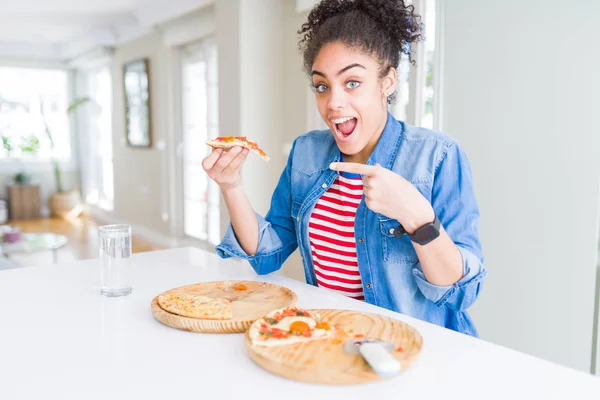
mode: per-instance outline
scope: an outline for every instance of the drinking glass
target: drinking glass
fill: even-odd
[[[127,225],[107,225],[99,227],[99,246],[101,277],[101,294],[108,297],[116,297],[129,295],[132,291],[131,240],[131,227]]]

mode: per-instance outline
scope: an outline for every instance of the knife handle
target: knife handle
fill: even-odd
[[[400,361],[393,356],[382,344],[374,342],[364,342],[359,347],[359,351],[365,360],[378,375],[383,376],[391,376],[399,373],[402,369]]]

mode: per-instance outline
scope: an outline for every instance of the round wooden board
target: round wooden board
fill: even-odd
[[[337,385],[362,383],[386,379],[376,374],[360,355],[351,355],[344,353],[343,342],[358,335],[375,338],[394,343],[395,350],[391,353],[401,362],[403,372],[407,369],[419,355],[422,347],[422,337],[415,328],[398,320],[375,314],[344,310],[308,310],[318,314],[317,321],[326,321],[337,328],[338,334],[332,338],[288,345],[268,347],[252,344],[247,332],[245,336],[247,350],[252,360],[267,371],[285,378],[305,382]]]
[[[292,306],[297,302],[297,295],[289,289],[281,286],[269,283],[256,281],[218,281],[194,284],[173,289],[166,292],[178,292],[203,295],[215,298],[222,298],[231,301],[233,318],[226,320],[211,320],[186,317],[171,313],[161,308],[158,302],[158,296],[154,298],[151,305],[152,313],[157,320],[170,327],[187,331],[209,333],[242,333],[246,331],[253,321],[276,309]],[[240,284],[244,284],[248,288],[242,291],[234,289]]]

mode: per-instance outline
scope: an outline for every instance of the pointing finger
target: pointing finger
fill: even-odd
[[[372,174],[376,171],[377,167],[375,166],[362,164],[358,163],[344,162],[334,162],[330,164],[330,169],[342,172],[346,172],[368,176]]]

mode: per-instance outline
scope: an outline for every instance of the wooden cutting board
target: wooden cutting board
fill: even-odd
[[[163,324],[178,329],[195,332],[214,333],[238,333],[245,332],[253,321],[276,309],[292,306],[297,302],[297,295],[287,288],[266,282],[250,281],[239,281],[223,281],[199,283],[169,290],[168,292],[175,292],[204,295],[209,297],[226,299],[231,302],[233,318],[228,320],[211,320],[186,317],[171,313],[161,308],[158,302],[158,295],[153,300],[151,306],[154,317]],[[245,290],[236,290],[240,284],[246,286]]]
[[[267,371],[285,378],[305,382],[337,385],[362,383],[384,379],[375,373],[360,355],[344,354],[343,341],[357,337],[372,337],[394,343],[395,350],[391,353],[401,362],[403,372],[413,363],[420,353],[422,345],[422,336],[411,326],[398,320],[375,314],[344,310],[308,310],[319,315],[317,321],[326,321],[337,330],[338,334],[332,338],[288,345],[268,347],[253,344],[246,333],[246,348],[252,360]]]

